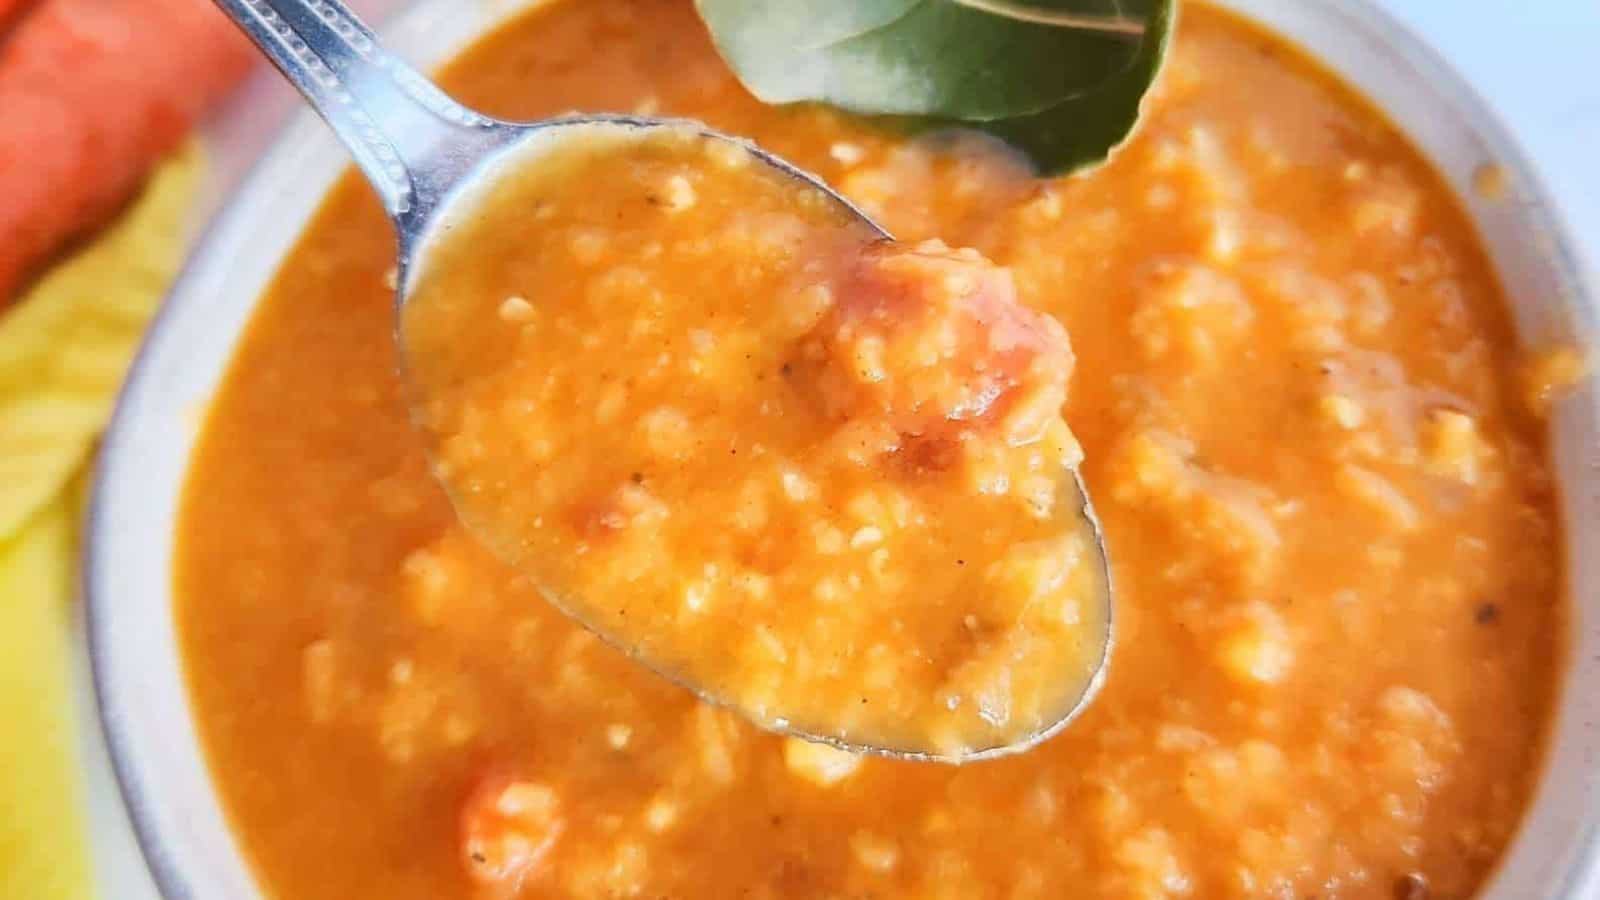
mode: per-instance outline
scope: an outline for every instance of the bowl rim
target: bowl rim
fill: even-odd
[[[253,230],[251,197],[279,188],[266,178],[303,150],[309,135],[323,127],[312,111],[301,107],[272,137],[195,242],[180,274],[151,323],[120,390],[95,471],[82,551],[82,604],[95,709],[123,805],[144,860],[160,895],[169,900],[201,897],[188,876],[181,847],[172,844],[155,814],[154,786],[143,781],[132,736],[138,725],[137,708],[115,683],[107,654],[120,637],[110,629],[119,581],[107,562],[107,543],[118,518],[107,487],[120,480],[139,477],[139,462],[126,450],[139,413],[136,395],[147,386],[159,338],[194,303],[203,302],[210,264],[219,249]],[[1579,335],[1600,333],[1600,275],[1580,253],[1568,215],[1553,198],[1521,144],[1472,85],[1430,44],[1375,0],[1298,0],[1284,6],[1317,7],[1319,16],[1344,21],[1351,32],[1401,62],[1448,101],[1447,114],[1470,122],[1473,133],[1487,145],[1531,208],[1525,215],[1543,227],[1548,265],[1568,296],[1556,301]],[[551,0],[473,3],[466,18],[447,0],[409,0],[378,29],[385,40],[406,56],[413,50],[446,61],[505,21]],[[1516,890],[1501,883],[1525,842],[1527,827],[1546,797],[1550,765],[1566,695],[1577,690],[1577,659],[1572,660],[1554,699],[1540,776],[1514,834],[1479,890],[1484,898]],[[1600,827],[1591,815],[1586,831],[1574,839],[1581,849],[1555,887],[1560,897],[1600,896]],[[1212,0],[1276,34],[1282,34],[1270,11],[1280,0]],[[1282,35],[1382,111],[1384,106],[1300,37]],[[1493,262],[1493,249],[1465,194],[1456,198]],[[1581,615],[1574,585],[1567,584],[1571,643],[1578,641]],[[1391,117],[1393,125],[1436,170],[1439,166],[1420,145],[1408,124]],[[226,836],[253,885],[260,886],[248,857],[231,831]],[[452,19],[449,28],[467,30],[435,46],[440,19]],[[1577,563],[1570,518],[1564,534],[1568,570]],[[202,746],[203,775],[217,803],[220,799]],[[1600,764],[1590,763],[1589,801],[1600,781]],[[1582,411],[1593,419],[1600,404],[1591,399]],[[228,334],[229,360],[242,333]],[[186,713],[192,715],[188,684],[183,685]],[[326,188],[316,191],[313,213]],[[170,579],[171,558],[161,561]],[[1495,263],[1496,278],[1505,279]]]
[[[294,92],[292,113],[273,126],[220,205],[208,210],[208,218],[190,246],[182,266],[150,322],[123,379],[92,470],[80,558],[80,596],[94,713],[119,796],[141,858],[162,900],[210,900],[192,885],[178,848],[171,846],[154,811],[153,793],[137,767],[132,735],[137,726],[137,709],[113,682],[108,656],[119,637],[108,629],[119,581],[107,563],[107,536],[114,528],[107,487],[120,478],[138,477],[137,462],[127,462],[135,469],[124,474],[125,446],[136,420],[136,396],[149,375],[161,337],[170,331],[185,307],[204,300],[212,261],[219,251],[252,233],[255,198],[275,192],[280,186],[269,179],[280,170],[294,171],[293,160],[324,138],[328,148],[344,153],[318,115]],[[505,23],[540,6],[564,0],[483,0],[458,6],[453,0],[401,0],[372,25],[387,48],[409,61],[425,58],[424,72],[448,62]],[[304,217],[293,230],[302,233],[332,186],[354,163],[341,155],[323,184],[316,186]],[[261,887],[253,867],[231,828],[227,839],[258,895]],[[228,336],[230,348],[220,376],[225,378],[243,329]],[[202,747],[201,761],[209,788],[217,793]],[[252,315],[260,293],[275,275],[269,274],[251,302]],[[183,684],[186,712],[191,714],[188,685]],[[283,262],[280,256],[269,267],[274,274]],[[275,81],[282,76],[272,69],[264,74]],[[177,660],[181,676],[188,676],[182,660]],[[214,383],[205,393],[210,397],[220,384]],[[283,252],[287,253],[299,238],[292,238]],[[171,559],[163,560],[170,579]],[[165,600],[173,599],[170,583]]]

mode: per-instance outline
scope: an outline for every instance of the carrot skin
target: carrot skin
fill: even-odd
[[[34,0],[0,0],[0,41],[5,40],[5,33],[9,24],[20,17],[26,8],[34,2]]]
[[[183,140],[194,124],[232,89],[252,65],[253,51],[225,18],[204,0],[42,0],[0,42],[0,307],[25,279],[67,242],[102,223],[130,197],[153,164]]]

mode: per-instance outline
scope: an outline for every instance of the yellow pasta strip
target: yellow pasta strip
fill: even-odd
[[[83,790],[71,695],[69,652],[71,638],[74,531],[78,512],[77,491],[69,491],[38,511],[20,531],[0,544],[0,885],[0,897],[39,900],[80,900],[90,895],[90,874],[83,805]]]
[[[70,483],[92,452],[139,339],[180,265],[203,158],[192,146],[163,163],[133,206],[93,241],[45,275],[0,321],[0,897],[36,900],[80,900],[91,895],[91,877],[71,677],[73,571],[80,492]]]
[[[159,168],[136,203],[93,242],[46,274],[0,321],[0,540],[8,536],[51,500],[87,458],[110,413],[118,387],[146,326],[181,262],[202,158],[193,146],[174,156]]]

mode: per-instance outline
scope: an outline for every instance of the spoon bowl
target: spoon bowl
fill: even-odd
[[[416,273],[425,269],[429,251],[460,216],[469,214],[481,204],[499,180],[538,164],[542,156],[558,154],[564,147],[591,143],[611,132],[638,136],[654,132],[679,134],[687,130],[710,140],[734,145],[769,168],[828,198],[833,204],[885,240],[893,239],[889,232],[819,178],[745,139],[725,134],[694,120],[614,114],[573,115],[529,123],[514,123],[484,118],[486,150],[473,158],[464,153],[447,153],[448,165],[462,167],[452,180],[438,179],[440,186],[428,195],[411,195],[424,206],[419,212],[412,212],[406,200],[388,208],[400,243],[396,304],[401,308],[412,296]]]
[[[506,175],[538,164],[540,157],[609,130],[633,134],[690,128],[706,139],[735,143],[763,165],[820,194],[879,237],[891,240],[889,233],[820,179],[740,138],[722,134],[696,122],[624,115],[580,115],[529,123],[513,123],[489,117],[458,104],[380,45],[372,31],[337,0],[215,0],[327,121],[378,194],[397,234],[396,321],[429,263],[430,253],[462,217],[470,214]],[[1013,741],[966,749],[955,755],[937,749],[850,740],[822,729],[797,729],[782,715],[756,715],[713,690],[673,673],[614,633],[597,626],[545,585],[544,595],[563,612],[652,669],[687,687],[708,702],[730,707],[770,730],[848,750],[907,759],[961,762],[1021,752],[1059,732],[1086,707],[1103,682],[1112,643],[1110,573],[1099,525],[1078,470],[1068,467],[1060,474],[1058,515],[1082,516],[1078,526],[1091,538],[1093,558],[1089,563],[1104,633],[1089,636],[1100,652],[1090,654],[1091,673],[1068,703],[1043,726]],[[462,517],[476,537],[492,550],[504,541],[468,516]],[[447,479],[441,480],[460,511],[462,506]]]

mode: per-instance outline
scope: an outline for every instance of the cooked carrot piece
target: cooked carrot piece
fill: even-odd
[[[0,38],[0,189],[0,307],[22,280],[68,241],[101,223],[131,196],[155,160],[176,146],[199,118],[231,90],[252,63],[250,47],[221,14],[201,0],[42,0]],[[0,0],[0,24],[27,4],[27,0]]]

